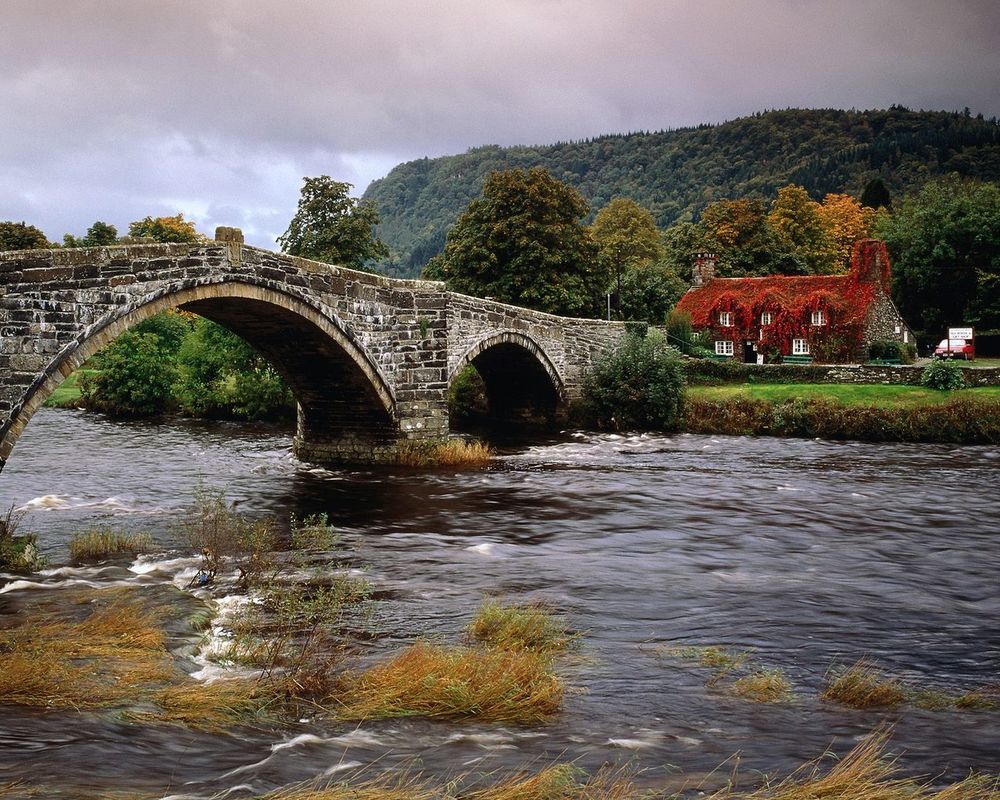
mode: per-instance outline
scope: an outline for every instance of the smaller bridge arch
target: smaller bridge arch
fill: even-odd
[[[472,365],[482,378],[486,392],[489,418],[500,421],[551,422],[565,413],[568,399],[566,382],[543,348],[530,336],[520,331],[507,329],[485,336],[474,343],[459,359],[449,375],[449,386],[461,370]]]

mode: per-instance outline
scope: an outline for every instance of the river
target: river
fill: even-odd
[[[310,720],[288,727],[213,735],[170,726],[140,725],[105,715],[0,707],[0,779],[62,785],[66,798],[124,789],[177,798],[243,797],[316,776],[407,767],[434,776],[572,761],[590,773],[606,763],[630,763],[652,785],[690,786],[718,767],[728,776],[738,755],[740,773],[787,771],[829,750],[842,754],[881,723],[893,724],[892,748],[906,772],[955,780],[974,770],[1000,773],[1000,711],[926,710],[910,704],[890,711],[856,711],[818,699],[829,668],[869,656],[906,681],[959,693],[1000,679],[1000,450],[995,448],[716,437],[569,433],[542,444],[507,450],[488,471],[324,470],[294,460],[287,431],[261,426],[174,420],[161,423],[119,423],[81,412],[43,409],[32,420],[0,479],[0,500],[29,509],[26,521],[53,565],[37,583],[9,583],[0,590],[0,613],[12,614],[25,603],[82,585],[171,583],[170,563],[185,552],[178,525],[199,485],[218,487],[248,515],[328,513],[377,590],[381,634],[369,644],[375,657],[424,636],[456,641],[485,596],[547,603],[563,613],[581,640],[560,670],[571,690],[556,721],[536,727],[412,719],[350,724]],[[755,663],[784,670],[796,693],[789,704],[756,704],[707,685],[704,667],[669,654],[672,648],[702,646],[750,649]],[[69,535],[100,523],[153,533],[162,552],[103,566],[65,568]]]

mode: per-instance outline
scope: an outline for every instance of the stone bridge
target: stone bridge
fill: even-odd
[[[238,229],[219,228],[216,241],[193,244],[145,244],[95,248],[0,252],[0,470],[32,416],[62,380],[124,331],[164,309],[183,308],[232,329],[261,352],[285,378],[299,403],[295,453],[304,460],[324,463],[390,461],[404,440],[441,440],[449,434],[447,395],[450,383],[464,366],[472,363],[484,378],[491,415],[514,418],[527,412],[557,415],[580,394],[582,377],[596,355],[612,347],[625,333],[621,323],[564,318],[446,291],[441,282],[392,279],[246,246]]]

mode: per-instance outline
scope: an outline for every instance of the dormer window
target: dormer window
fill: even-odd
[[[719,312],[719,325],[725,327],[731,327],[733,324],[733,316],[732,312],[727,311]]]
[[[773,320],[773,312],[762,312],[760,318],[760,325],[763,327],[772,324]]]
[[[827,319],[824,310],[814,310],[811,315],[811,324],[814,326],[821,326],[827,324]]]

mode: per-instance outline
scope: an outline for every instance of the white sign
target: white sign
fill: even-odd
[[[974,338],[973,333],[973,327],[954,327],[948,329],[948,338],[951,339],[971,340]]]

